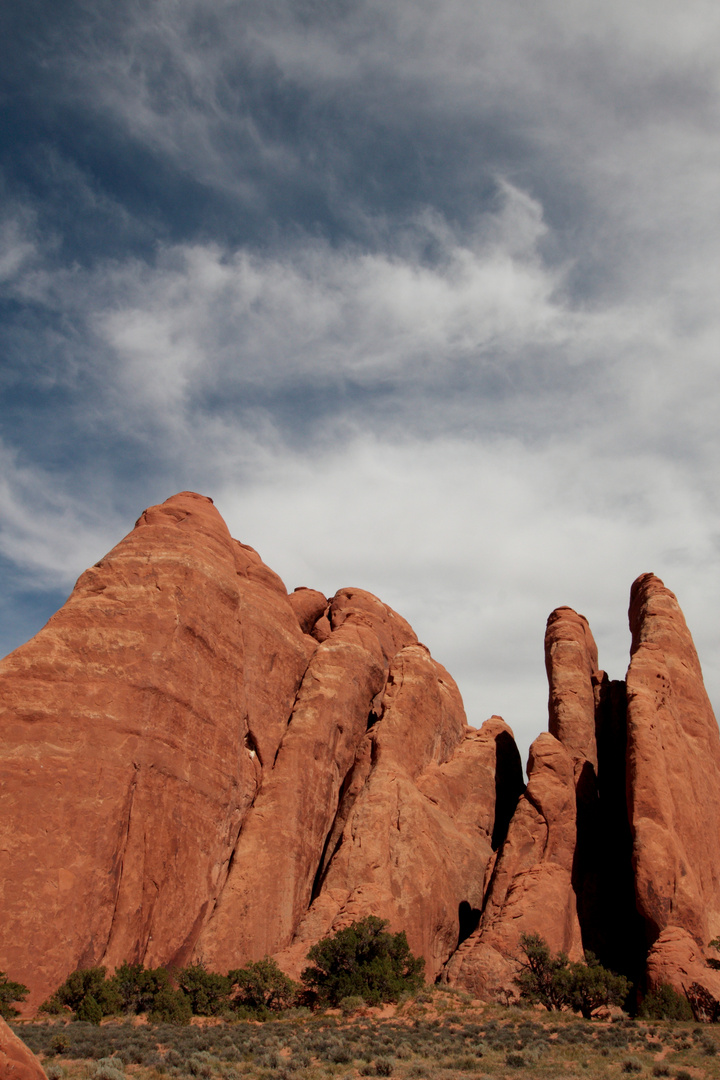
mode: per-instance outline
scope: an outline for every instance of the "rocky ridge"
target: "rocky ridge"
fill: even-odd
[[[648,985],[692,979],[719,995],[718,973],[707,964],[707,942],[720,933],[720,739],[690,634],[675,598],[653,574],[638,578],[631,594],[632,655],[626,681],[611,681],[598,666],[597,649],[585,618],[561,607],[548,620],[545,649],[549,686],[549,728],[531,745],[526,786],[511,729],[498,716],[470,729],[456,685],[397,613],[362,589],[343,588],[332,599],[305,587],[291,594],[253,549],[233,539],[211,500],[186,491],[144,512],[131,533],[80,578],[69,600],[38,635],[0,663],[0,896],[0,968],[31,987],[31,1010],[76,967],[136,961],[177,966],[194,958],[223,971],[269,954],[295,976],[315,940],[369,913],[382,916],[426,959],[426,973],[486,997],[511,993],[520,934],[537,932],[575,959],[591,948],[601,961]]]

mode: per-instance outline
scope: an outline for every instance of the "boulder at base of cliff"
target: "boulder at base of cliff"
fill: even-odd
[[[649,990],[656,990],[667,984],[680,993],[687,995],[693,985],[698,985],[716,1001],[720,1003],[720,971],[709,966],[706,956],[690,934],[681,927],[671,926],[664,929],[651,949],[647,961],[647,980]]]
[[[47,1080],[39,1061],[26,1045],[10,1028],[2,1018],[0,1018],[0,1080]]]

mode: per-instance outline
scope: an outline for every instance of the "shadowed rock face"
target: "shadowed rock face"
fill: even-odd
[[[688,976],[714,994],[718,973],[707,966],[703,946],[720,932],[720,738],[689,633],[674,596],[652,574],[639,577],[631,593],[632,658],[626,682],[612,682],[598,667],[597,650],[585,618],[559,607],[549,618],[544,646],[549,684],[549,728],[531,746],[526,789],[511,730],[494,716],[479,731],[468,728],[458,688],[401,616],[366,591],[346,587],[330,598],[305,587],[291,594],[253,549],[233,539],[211,500],[186,491],[143,513],[132,532],[79,580],[69,600],[36,637],[0,663],[0,969],[31,987],[31,1011],[76,967],[139,961],[153,966],[197,959],[220,971],[272,954],[290,974],[299,974],[312,943],[368,913],[387,919],[426,960],[426,972],[484,996],[512,992],[520,934],[537,933],[575,959],[590,947],[606,965],[639,979],[646,965],[648,985]]]
[[[560,742],[551,733],[543,733],[532,744],[529,755],[527,788],[518,803],[492,876],[478,928],[460,947],[448,965],[446,976],[449,983],[461,985],[481,997],[495,996],[499,991],[511,992],[516,971],[520,937],[524,934],[541,934],[553,951],[563,950],[573,959],[582,959],[582,942],[572,881],[572,872],[576,841],[575,800],[573,761]]]
[[[674,596],[652,575],[643,575],[633,584],[630,612],[633,647],[627,682],[611,681],[598,667],[597,650],[586,620],[569,608],[558,608],[548,620],[544,650],[549,684],[549,729],[556,739],[553,749],[544,735],[533,744],[528,769],[528,790],[519,802],[486,896],[478,927],[460,947],[446,968],[447,979],[485,996],[512,993],[520,933],[540,933],[553,948],[579,954],[579,940],[606,965],[650,986],[664,980],[678,986],[692,969],[694,980],[713,992],[719,976],[706,965],[702,946],[719,933],[720,852],[717,840],[720,824],[720,739],[690,635]],[[550,857],[552,832],[563,857]]]

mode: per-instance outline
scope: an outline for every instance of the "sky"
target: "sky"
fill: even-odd
[[[0,648],[5,654],[33,635],[66,599],[77,577],[128,532],[143,509],[183,489],[210,495],[237,538],[254,546],[289,587],[367,588],[404,615],[460,686],[472,726],[497,713],[513,727],[523,752],[548,721],[543,639],[547,615],[568,604],[589,618],[605,671],[622,679],[628,663],[627,603],[633,578],[653,570],[677,595],[697,644],[711,699],[720,705],[720,514],[718,499],[720,392],[720,6],[709,0],[393,0],[10,0],[0,8]]]

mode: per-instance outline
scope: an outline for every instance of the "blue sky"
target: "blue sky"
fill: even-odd
[[[587,614],[611,677],[623,677],[628,660],[627,599],[633,577],[652,569],[677,593],[697,643],[712,698],[719,701],[718,347],[720,343],[720,8],[703,0],[589,3],[584,0],[396,0],[212,0],[26,0],[4,5],[0,18],[0,462],[0,646],[6,652],[34,633],[67,596],[76,577],[127,532],[144,507],[184,488],[211,495],[236,536],[255,547],[290,587],[367,587],[401,612],[460,683],[471,723],[502,713],[525,746],[547,721],[542,642],[546,615],[561,603]]]

